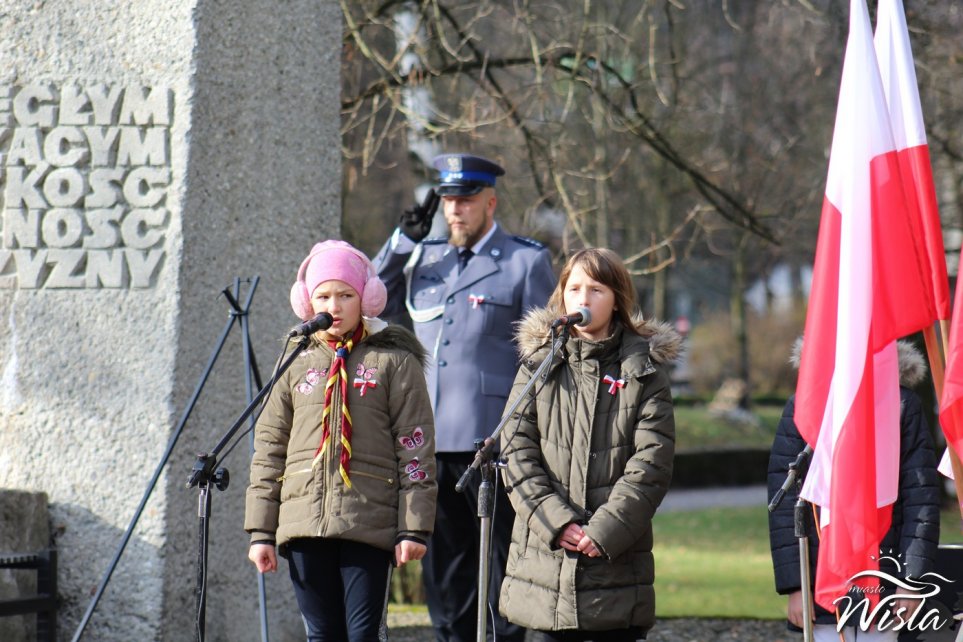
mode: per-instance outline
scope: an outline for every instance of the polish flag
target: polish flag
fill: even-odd
[[[902,0],[879,0],[875,36],[875,45],[895,142],[906,192],[908,206],[918,214],[913,219],[915,238],[925,240],[925,254],[931,280],[931,290],[938,319],[950,319],[950,296],[941,226],[913,58]]]
[[[875,44],[904,180],[913,180],[912,189],[906,189],[910,207],[918,207],[920,226],[916,233],[925,239],[935,305],[939,319],[949,319],[950,298],[941,229],[915,69],[902,1],[894,0],[879,0]],[[940,421],[948,443],[959,456],[963,456],[963,407],[958,403],[963,397],[963,350],[960,323],[962,309],[958,309],[946,352],[947,366],[944,382],[943,396],[940,402]],[[939,469],[949,477],[953,477],[948,458],[945,453]],[[956,297],[958,302],[962,293],[958,282]]]
[[[899,389],[895,340],[929,325],[936,319],[925,255],[906,198],[865,0],[851,0],[850,27],[844,63],[814,270],[796,398],[796,425],[814,451],[802,496],[821,507],[822,532],[815,590],[816,602],[833,611],[834,601],[847,593],[856,574],[878,569],[879,543],[889,526],[891,505],[896,499],[899,459]],[[865,587],[876,585],[875,577],[854,582]]]

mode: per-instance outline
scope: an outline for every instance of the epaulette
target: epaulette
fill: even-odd
[[[544,249],[546,245],[532,238],[514,235],[510,238],[524,245],[538,249]]]
[[[447,243],[449,239],[446,237],[435,237],[431,238],[426,238],[421,241],[422,244],[434,244]]]

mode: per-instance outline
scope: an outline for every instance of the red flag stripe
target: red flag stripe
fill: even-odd
[[[940,404],[941,409],[939,419],[948,444],[954,449],[958,457],[963,461],[963,402],[963,353],[963,306],[963,278],[958,278],[955,296],[955,313],[952,318],[949,346],[947,350],[947,364],[945,375],[943,395]]]

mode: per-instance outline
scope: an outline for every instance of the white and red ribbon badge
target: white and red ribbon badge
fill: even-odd
[[[377,372],[377,368],[365,368],[363,363],[358,366],[356,374],[359,376],[354,379],[353,386],[356,388],[360,388],[360,396],[364,396],[367,389],[376,387],[377,382],[372,376]]]
[[[476,309],[485,302],[486,298],[484,295],[469,294],[468,300],[471,304],[472,309]]]
[[[616,395],[617,389],[625,388],[625,380],[621,378],[617,380],[610,375],[605,375],[603,378],[603,382],[610,385],[608,391],[610,395]]]

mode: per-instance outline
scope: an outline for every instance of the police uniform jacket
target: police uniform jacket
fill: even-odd
[[[555,283],[548,251],[536,241],[508,234],[497,227],[493,234],[460,274],[458,270],[458,249],[443,239],[428,239],[417,245],[413,253],[401,253],[392,248],[389,240],[373,261],[388,290],[388,305],[384,315],[391,317],[409,314],[416,334],[431,357],[426,373],[430,398],[435,414],[437,452],[462,452],[474,450],[474,440],[488,437],[499,422],[519,364],[513,336],[514,326],[527,310],[545,305]]]

